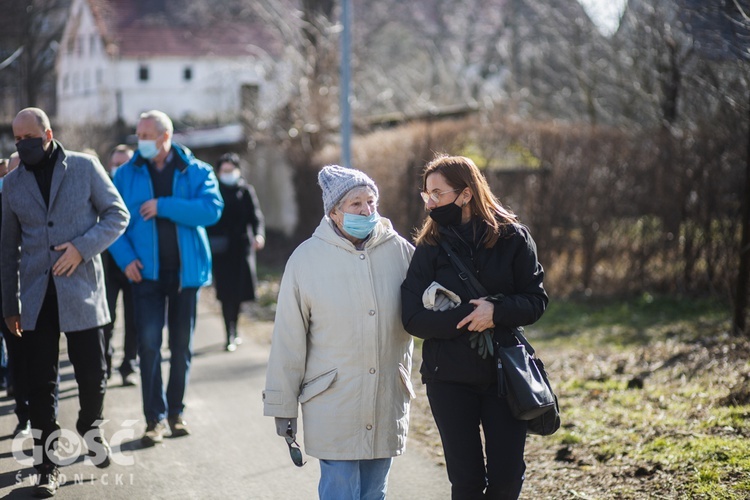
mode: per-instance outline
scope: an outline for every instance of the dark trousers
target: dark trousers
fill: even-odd
[[[118,369],[123,378],[137,370],[138,343],[135,322],[133,296],[131,284],[125,275],[118,269],[112,269],[110,266],[107,270],[106,280],[107,298],[111,319],[111,323],[104,327],[104,337],[105,355],[108,378],[112,371],[112,358],[114,351],[112,343],[116,313],[116,306],[118,297],[122,291],[124,314],[124,350],[122,363]]]
[[[233,342],[237,335],[237,326],[240,309],[240,303],[233,301],[222,301],[222,311],[228,343]]]
[[[15,403],[15,412],[18,419],[19,423],[26,423],[29,419],[28,390],[28,379],[25,353],[22,339],[12,334],[6,325],[4,321],[0,321],[0,329],[5,340],[8,354],[8,385],[13,387]]]
[[[442,440],[448,476],[452,486],[452,500],[494,499],[513,500],[518,498],[524,481],[525,465],[523,457],[526,437],[526,422],[514,419],[505,400],[498,397],[496,386],[483,389],[465,385],[429,381],[427,385],[427,394],[431,409]],[[483,455],[480,425],[484,432],[485,447]]]
[[[27,356],[27,368],[29,384],[29,411],[32,428],[41,430],[41,437],[35,440],[35,446],[44,447],[41,464],[34,464],[39,470],[46,470],[54,464],[54,458],[47,442],[49,438],[59,427],[56,418],[60,326],[57,299],[55,294],[47,293],[35,329],[24,331],[22,339]],[[104,356],[103,333],[100,327],[66,333],[69,359],[74,368],[75,377],[78,387],[80,408],[75,429],[82,435],[99,425],[95,422],[102,419],[104,397],[106,390],[106,368]]]

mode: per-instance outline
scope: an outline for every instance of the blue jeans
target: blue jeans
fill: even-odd
[[[383,459],[363,460],[320,460],[321,474],[318,491],[321,500],[384,500],[386,495],[388,476],[392,461],[392,457]]]
[[[158,281],[144,280],[132,287],[140,363],[144,414],[147,422],[158,422],[169,416],[176,416],[182,414],[184,407],[183,400],[188,378],[192,354],[192,342],[196,313],[198,288],[180,288],[179,271],[161,273]],[[165,316],[167,320],[170,355],[170,370],[166,394],[163,385],[161,367],[161,349]]]

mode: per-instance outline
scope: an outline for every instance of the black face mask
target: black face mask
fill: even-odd
[[[434,208],[429,212],[429,216],[438,224],[445,227],[460,225],[462,218],[462,207],[457,205],[453,202],[443,206]]]
[[[16,146],[21,162],[28,166],[33,167],[42,162],[45,156],[46,152],[43,147],[43,138],[30,138],[26,139],[23,139],[17,142]]]

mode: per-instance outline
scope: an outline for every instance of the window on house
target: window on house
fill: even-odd
[[[185,66],[183,73],[183,77],[184,81],[191,81],[193,76],[193,74],[192,67],[188,66],[186,68]]]
[[[147,65],[140,65],[139,70],[139,76],[138,76],[140,81],[148,81],[149,79],[149,69]]]
[[[63,77],[63,92],[67,93],[68,89],[69,91],[70,79],[68,74],[64,74]]]
[[[83,56],[84,54],[84,39],[83,35],[81,35],[77,37],[76,48],[76,55],[79,56]]]
[[[103,82],[103,71],[101,68],[97,68],[96,71],[96,81],[97,85],[101,85]]]
[[[94,56],[97,52],[97,37],[95,34],[91,34],[93,35],[90,35],[90,48],[89,53]]]

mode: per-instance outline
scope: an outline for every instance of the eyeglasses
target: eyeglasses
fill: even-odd
[[[289,450],[291,458],[295,466],[301,467],[307,462],[303,461],[302,452],[299,445],[296,441],[290,424],[287,430],[287,436],[285,437]]]
[[[461,190],[459,189],[454,189],[452,190],[444,191],[440,192],[439,190],[435,190],[429,193],[424,191],[419,193],[422,199],[423,199],[424,203],[428,203],[431,198],[435,203],[440,203],[440,196],[445,194]]]

